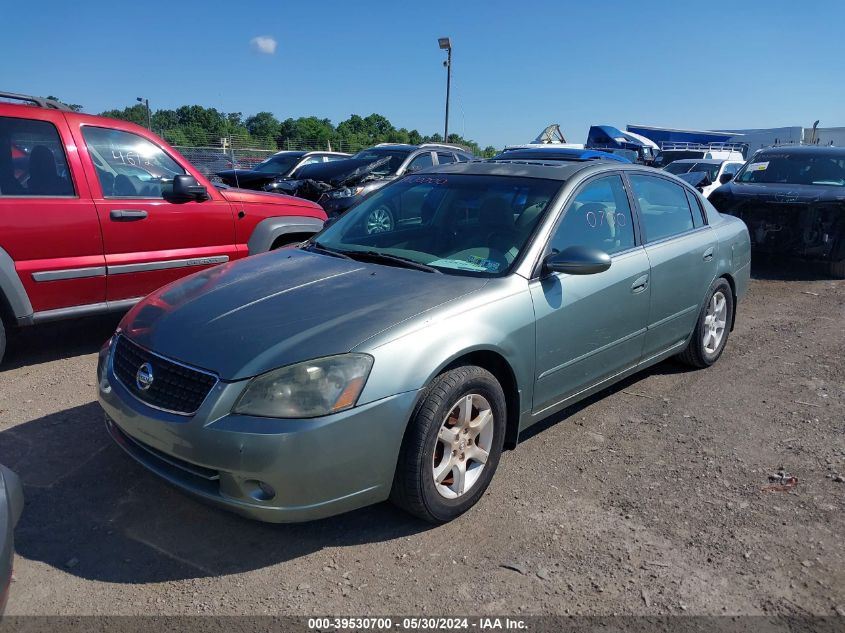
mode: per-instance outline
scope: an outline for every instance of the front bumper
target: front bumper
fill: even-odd
[[[362,196],[351,196],[340,198],[332,198],[324,194],[317,202],[323,209],[329,218],[336,217],[344,213],[355,204],[362,199]]]
[[[231,414],[231,409],[247,382],[218,383],[194,416],[186,417],[157,410],[136,399],[114,376],[109,355],[105,349],[100,355],[98,398],[106,414],[106,425],[113,439],[143,466],[184,491],[249,518],[272,522],[292,522],[319,519],[382,501],[388,498],[405,427],[417,398],[417,392],[402,393],[329,416],[304,420],[271,419]]]

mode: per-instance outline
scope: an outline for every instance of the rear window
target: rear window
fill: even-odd
[[[0,117],[0,196],[30,196],[41,197],[74,196],[75,194],[63,146],[57,130],[51,122],[11,117]]]

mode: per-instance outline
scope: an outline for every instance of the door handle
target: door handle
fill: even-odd
[[[703,260],[706,262],[712,261],[714,254],[714,249],[715,248],[711,247],[704,252],[703,256]]]
[[[644,291],[648,286],[648,281],[649,277],[648,274],[643,275],[635,280],[632,285],[632,292],[636,294]]]
[[[110,211],[110,219],[113,221],[136,221],[146,219],[148,216],[147,212],[143,210],[121,209],[115,209]]]

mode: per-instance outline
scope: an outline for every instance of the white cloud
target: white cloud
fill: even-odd
[[[250,43],[254,50],[262,54],[271,55],[275,53],[277,46],[277,40],[271,36],[264,35],[255,37],[250,40]]]

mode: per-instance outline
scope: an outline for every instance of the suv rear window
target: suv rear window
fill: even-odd
[[[34,196],[39,197],[74,196],[75,194],[64,149],[57,130],[52,123],[45,121],[8,117],[0,117],[0,196]]]

